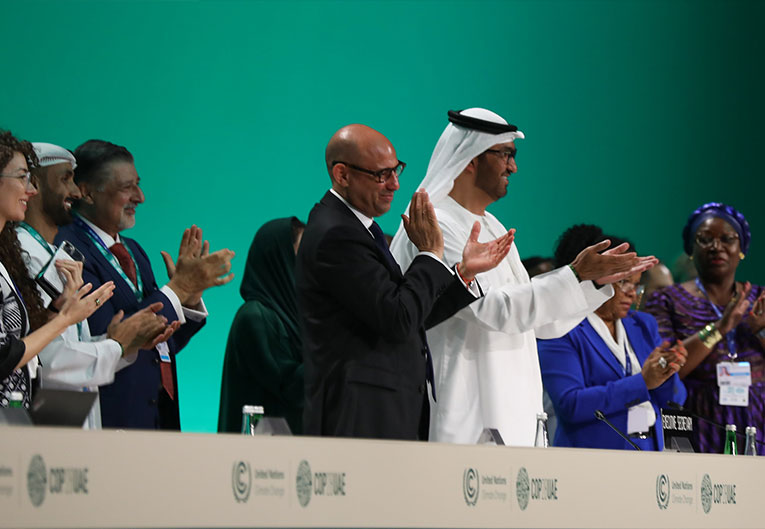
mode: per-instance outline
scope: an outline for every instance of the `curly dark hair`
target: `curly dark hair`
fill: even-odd
[[[601,228],[595,225],[587,224],[579,224],[571,227],[564,232],[557,240],[554,256],[554,266],[557,268],[571,263],[581,251],[590,246],[607,239],[611,241],[611,247],[615,247],[625,242],[629,244],[629,251],[635,251],[634,246],[630,241],[621,237],[610,235],[606,235]]]
[[[22,297],[29,316],[31,330],[35,330],[47,322],[47,314],[35,282],[30,277],[22,256],[22,250],[15,231],[16,223],[6,222],[0,231],[0,260],[17,286]],[[9,131],[0,131],[0,172],[4,171],[16,152],[23,154],[26,158],[30,168],[34,168],[38,162],[32,146],[29,142],[17,140]]]

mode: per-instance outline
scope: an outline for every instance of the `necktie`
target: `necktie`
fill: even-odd
[[[121,243],[116,243],[108,249],[116,257],[125,274],[133,284],[137,286],[137,277],[136,266],[126,247]],[[174,383],[172,373],[172,368],[171,363],[160,361],[160,368],[162,384],[169,397],[174,400]]]
[[[386,259],[389,265],[395,270],[400,271],[400,269],[395,259],[391,253],[384,235],[381,229],[377,223],[373,221],[372,225],[370,226],[369,231],[373,234],[376,245]]]
[[[137,286],[137,279],[136,266],[131,257],[126,247],[121,243],[116,243],[109,248],[109,251],[116,257],[121,267],[128,278],[132,281],[135,286]]]

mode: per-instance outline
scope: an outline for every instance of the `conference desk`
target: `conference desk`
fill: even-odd
[[[740,528],[765,526],[765,458],[755,457],[540,448],[519,448],[300,437],[273,437],[128,431],[87,431],[60,428],[0,427],[0,527],[196,528],[273,527],[429,527],[663,528]]]

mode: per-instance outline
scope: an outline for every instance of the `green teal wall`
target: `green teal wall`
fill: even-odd
[[[5,0],[0,6],[0,38],[4,64],[0,93],[0,125],[29,140],[53,142],[72,148],[93,137],[124,144],[133,152],[147,198],[129,235],[141,241],[152,260],[159,283],[166,280],[159,250],[176,251],[182,229],[194,222],[203,227],[214,248],[229,247],[237,252],[233,270],[240,275],[252,235],[265,220],[293,214],[303,218],[329,185],[323,166],[323,146],[337,128],[353,121],[367,124],[388,135],[408,165],[391,213],[380,221],[385,231],[394,232],[399,214],[424,173],[432,149],[446,122],[446,110],[478,106],[489,107],[519,126],[528,138],[519,142],[519,173],[512,178],[508,196],[491,209],[509,227],[516,227],[520,255],[550,254],[556,237],[573,222],[591,222],[634,240],[639,250],[671,261],[681,252],[680,231],[689,212],[705,201],[718,200],[732,204],[748,215],[754,235],[753,247],[738,277],[765,283],[761,167],[765,110],[762,99],[765,3],[726,1],[283,1],[46,2]],[[237,280],[204,296],[211,315],[207,325],[184,350],[178,362],[184,431],[213,431],[216,425],[221,366],[228,328],[240,301]]]

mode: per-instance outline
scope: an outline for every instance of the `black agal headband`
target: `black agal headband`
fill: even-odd
[[[468,116],[461,114],[462,110],[458,111],[449,110],[448,117],[450,122],[458,126],[482,132],[496,135],[511,132],[518,132],[517,126],[509,124],[503,124]]]

